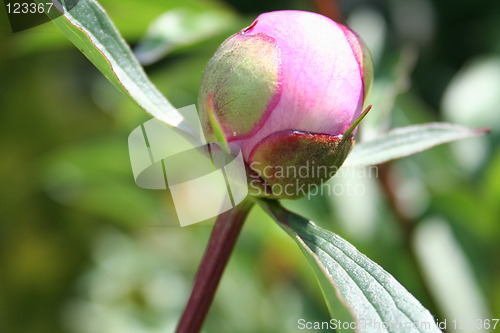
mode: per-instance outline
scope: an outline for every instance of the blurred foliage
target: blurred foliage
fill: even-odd
[[[86,332],[172,332],[190,292],[191,283],[210,232],[210,221],[180,229],[169,192],[147,191],[134,185],[128,157],[127,138],[130,132],[149,117],[113,88],[51,23],[11,35],[2,7],[0,13],[0,332],[31,333]],[[401,211],[416,226],[409,239],[379,184],[380,169],[362,174],[346,171],[330,182],[363,191],[341,195],[321,195],[284,204],[345,237],[394,276],[441,319],[496,318],[500,317],[500,118],[496,115],[500,92],[500,5],[493,1],[412,0],[338,1],[352,27],[365,39],[373,53],[377,72],[371,100],[375,106],[362,128],[361,139],[371,138],[390,127],[440,120],[493,129],[489,136],[443,146],[390,164],[389,181],[397,193],[395,200]],[[244,227],[206,323],[205,332],[294,332],[300,317],[310,321],[329,319],[318,285],[299,249],[261,210],[255,209]],[[193,11],[226,11],[229,22],[216,32],[172,49],[170,54],[145,70],[173,104],[180,107],[195,103],[201,72],[216,48],[228,35],[249,24],[261,12],[280,9],[315,10],[314,2],[305,0],[257,1],[147,0],[101,1],[127,41],[135,46],[145,34],[151,22],[170,9],[181,8]]]

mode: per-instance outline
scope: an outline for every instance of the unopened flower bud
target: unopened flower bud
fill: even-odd
[[[373,70],[369,56],[359,37],[348,28],[318,14],[300,11],[276,11],[262,14],[248,27],[228,38],[218,49],[205,69],[200,89],[199,100],[200,117],[209,140],[216,141],[209,113],[213,113],[226,140],[240,147],[250,172],[259,182],[263,192],[254,194],[278,198],[296,198],[305,194],[300,187],[320,184],[332,176],[345,159],[353,142],[353,131],[343,140],[343,135],[361,113],[365,99],[372,81]],[[310,168],[306,176],[297,174],[300,167]]]

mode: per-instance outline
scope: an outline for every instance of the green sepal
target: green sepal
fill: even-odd
[[[266,112],[270,111],[279,99],[280,89],[280,55],[276,40],[262,33],[250,35],[246,35],[244,31],[227,39],[219,48],[209,62],[204,72],[199,93],[199,114],[204,129],[210,122],[206,108],[208,95],[212,95],[212,106],[221,127],[226,137],[231,141],[232,138],[246,136],[257,130],[266,116]],[[213,133],[208,131],[209,140]]]
[[[292,130],[286,130],[274,133],[265,138],[254,148],[249,157],[248,173],[250,178],[249,191],[251,195],[277,199],[296,199],[304,196],[314,188],[321,185],[336,174],[349,154],[355,142],[353,134],[354,130],[371,109],[370,104],[343,134],[335,136],[324,134]]]
[[[351,150],[354,140],[352,136],[346,139],[342,135],[336,136],[290,130],[285,130],[271,135],[261,141],[251,154],[249,167],[251,171],[250,176],[250,192],[255,196],[279,199],[296,199],[305,195],[313,188],[321,185],[336,173]]]

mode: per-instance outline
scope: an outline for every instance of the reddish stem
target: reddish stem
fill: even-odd
[[[212,302],[225,267],[228,261],[244,222],[250,210],[253,205],[253,201],[245,200],[231,210],[220,215],[217,219],[198,271],[195,280],[191,295],[176,329],[176,333],[199,333]]]
[[[415,269],[415,276],[422,288],[423,293],[427,299],[426,307],[438,318],[444,318],[439,306],[426,281],[423,271],[413,244],[415,227],[418,221],[407,215],[398,202],[398,193],[391,178],[392,166],[391,161],[378,166],[379,174],[379,179],[381,187],[387,198],[389,205],[402,232],[403,240],[403,244],[409,256],[412,265]],[[441,330],[446,333],[446,328]]]
[[[323,15],[337,22],[345,25],[345,21],[342,15],[342,13],[338,4],[336,0],[313,0],[317,9],[318,12]]]

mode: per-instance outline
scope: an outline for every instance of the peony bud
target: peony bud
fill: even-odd
[[[304,195],[311,186],[320,184],[331,177],[344,161],[354,140],[350,131],[345,139],[344,134],[361,114],[365,98],[371,84],[373,71],[369,55],[359,37],[348,28],[318,14],[300,11],[276,11],[262,14],[248,27],[227,39],[218,49],[205,69],[199,93],[199,112],[208,140],[215,141],[214,129],[208,113],[212,112],[226,140],[240,147],[250,172],[258,186],[251,186],[255,194],[278,198],[296,198]]]

